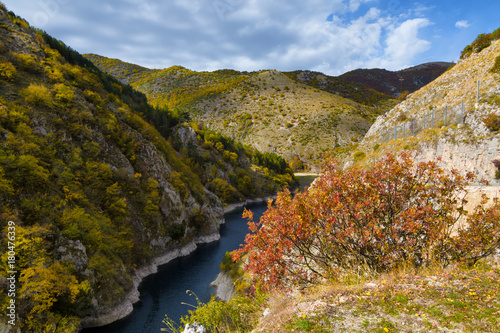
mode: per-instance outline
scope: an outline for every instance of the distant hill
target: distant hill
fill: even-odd
[[[358,82],[346,80],[340,77],[331,76],[318,72],[303,70],[297,70],[299,71],[288,72],[284,72],[284,74],[295,80],[325,91],[342,96],[343,97],[368,106],[372,106],[376,105],[381,106],[390,101],[393,97],[387,94],[375,90],[366,85],[362,82]]]
[[[348,152],[353,145],[361,139],[378,115],[396,104],[394,99],[358,84],[336,81],[334,85],[329,78],[325,76],[325,84],[314,84],[324,82],[318,79],[304,80],[305,72],[284,73],[274,70],[266,70],[255,72],[240,72],[232,70],[220,70],[212,72],[196,72],[179,66],[175,66],[161,70],[153,70],[112,59],[90,54],[85,56],[102,70],[146,94],[153,105],[167,107],[189,113],[190,117],[194,120],[202,122],[212,129],[243,143],[267,152],[275,152],[288,160],[297,169],[317,166],[322,161],[322,152],[336,150],[338,154]],[[317,77],[321,73],[313,73]]]
[[[338,78],[351,83],[360,84],[372,89],[380,93],[394,97],[398,97],[401,92],[407,91],[411,93],[419,89],[433,81],[454,64],[446,62],[431,62],[398,71],[390,71],[383,69],[359,69],[348,72],[339,76]]]

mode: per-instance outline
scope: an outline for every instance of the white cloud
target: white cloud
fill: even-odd
[[[460,28],[466,28],[470,27],[470,23],[466,20],[460,20],[455,23],[455,27]]]
[[[312,69],[335,75],[360,67],[381,67],[396,69],[413,65],[414,58],[428,49],[431,43],[418,35],[431,22],[423,16],[423,8],[398,7],[398,13],[393,13],[379,0],[274,0],[193,0],[188,2],[181,0],[164,1],[158,0],[129,0],[109,2],[103,11],[97,0],[72,1],[71,6],[62,4],[61,0],[42,0],[48,2],[60,3],[44,29],[81,52],[92,52],[154,68],[180,65],[196,70],[211,70],[219,68],[233,68],[239,70],[256,70],[264,68],[274,68],[281,70]],[[18,14],[29,19],[38,11],[43,11],[38,0],[23,0],[27,12]],[[4,0],[8,7],[10,2],[17,4],[19,0]]]

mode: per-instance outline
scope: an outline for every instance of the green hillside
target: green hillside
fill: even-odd
[[[3,312],[15,299],[15,327],[24,332],[75,332],[83,325],[103,325],[124,316],[123,307],[130,306],[141,278],[151,271],[152,262],[172,250],[218,239],[225,203],[269,195],[294,183],[293,176],[285,161],[276,155],[260,153],[193,123],[193,128],[183,115],[165,108],[157,109],[148,104],[145,96],[97,69],[92,63],[70,48],[41,31],[35,29],[0,4],[0,209],[1,247],[15,253],[3,251],[0,266],[0,302]],[[6,278],[14,274],[16,283],[15,298],[11,296]],[[5,321],[1,318],[0,330],[5,331]]]

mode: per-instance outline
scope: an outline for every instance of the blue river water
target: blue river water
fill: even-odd
[[[221,240],[208,244],[202,244],[191,254],[185,257],[178,258],[158,268],[158,272],[145,278],[139,287],[140,295],[140,301],[134,305],[134,310],[132,314],[125,318],[109,325],[101,327],[84,329],[81,333],[157,333],[166,327],[162,322],[166,315],[177,323],[181,317],[187,315],[189,310],[196,304],[196,298],[187,294],[188,290],[192,291],[203,302],[207,302],[216,289],[209,284],[216,278],[219,272],[219,266],[226,252],[235,250],[243,243],[248,230],[247,220],[242,218],[243,207],[231,212],[225,214],[226,223],[220,227]],[[267,203],[255,203],[246,207],[254,212],[254,218],[258,220],[267,207]],[[316,177],[298,177],[302,186],[308,185]]]

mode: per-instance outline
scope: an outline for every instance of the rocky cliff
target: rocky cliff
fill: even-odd
[[[376,120],[351,158],[349,162],[369,163],[387,152],[410,151],[417,161],[427,161],[442,157],[443,164],[447,169],[456,168],[463,172],[472,171],[480,178],[492,180],[495,176],[495,168],[491,161],[500,158],[500,135],[494,121],[500,117],[500,74],[493,69],[500,54],[500,41],[497,40],[480,52],[471,54],[468,58],[459,61],[456,65],[426,86],[410,95],[407,99]]]

